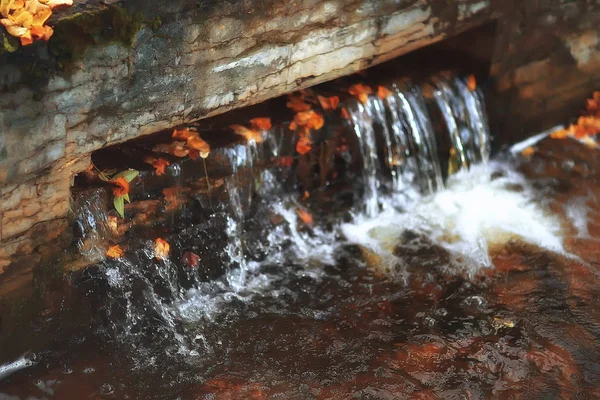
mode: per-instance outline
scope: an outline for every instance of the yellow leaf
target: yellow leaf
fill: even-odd
[[[110,246],[106,253],[107,257],[114,259],[118,259],[120,258],[124,255],[124,251],[121,249],[119,245]]]

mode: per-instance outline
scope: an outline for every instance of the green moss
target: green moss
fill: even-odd
[[[33,285],[33,296],[42,299],[48,293],[60,288],[65,284],[67,277],[65,266],[68,257],[64,254],[39,263],[37,267],[33,269],[33,277],[32,281]]]
[[[3,44],[1,49],[0,50],[0,54],[4,52],[8,52],[11,53],[16,51],[20,47],[18,39],[7,34],[3,34]]]
[[[89,46],[94,45],[102,45],[112,43],[120,43],[126,46],[131,46],[136,35],[147,21],[142,13],[130,13],[122,7],[113,5],[101,11],[78,13],[60,20],[54,29],[54,33],[48,44],[51,55],[57,58],[59,68],[64,67],[69,63],[82,57]]]

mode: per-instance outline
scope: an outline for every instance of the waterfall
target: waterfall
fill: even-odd
[[[440,151],[443,147],[438,136],[440,132],[434,130],[428,106],[420,88],[407,82],[392,85],[386,97],[382,99],[375,95],[370,95],[365,104],[353,99],[348,106],[352,130],[358,140],[362,160],[363,198],[363,210],[369,217],[379,213],[381,188],[390,186],[393,192],[401,193],[408,188],[418,187],[422,194],[432,194],[443,188],[443,171],[440,161]],[[435,104],[442,116],[450,144],[449,153],[450,163],[459,162],[457,167],[449,167],[448,174],[488,161],[490,149],[490,135],[485,113],[483,99],[478,89],[470,90],[462,78],[449,78],[440,76],[432,79]],[[377,143],[382,143],[384,148],[382,155],[378,154]],[[388,169],[388,174],[381,173],[382,168]],[[387,182],[389,174],[391,182]]]
[[[207,318],[225,302],[246,301],[288,275],[318,278],[323,265],[335,263],[334,252],[340,237],[340,221],[331,225],[304,223],[298,213],[309,213],[308,209],[294,193],[284,189],[281,180],[289,176],[289,166],[267,166],[272,157],[286,157],[285,132],[275,131],[278,135],[265,132],[264,141],[251,141],[213,150],[208,157],[220,157],[228,163],[230,174],[219,182],[209,182],[209,190],[219,193],[201,202],[206,221],[198,216],[180,231],[164,228],[162,236],[172,247],[169,258],[155,259],[152,241],[146,239],[138,249],[117,260],[106,260],[98,264],[110,293],[106,308],[109,321],[125,336],[161,329],[173,337],[184,352],[198,352],[199,348],[181,335],[182,323]],[[376,218],[391,207],[401,207],[406,196],[430,196],[444,188],[444,171],[440,161],[446,152],[459,160],[459,170],[488,161],[490,139],[481,93],[470,90],[462,79],[432,78],[433,94],[427,98],[419,86],[405,82],[389,85],[384,97],[371,95],[362,102],[351,98],[343,102],[349,116],[343,126],[350,142],[356,143],[360,164],[358,173],[362,179],[355,182],[361,200],[355,203],[354,218]],[[93,213],[94,198],[85,202],[90,212],[79,217],[79,223],[88,236],[98,229],[94,224],[105,224],[106,215],[99,220],[86,218]],[[189,252],[195,252],[196,265],[192,266],[185,259]],[[432,115],[441,115],[439,122]],[[195,210],[192,205],[186,215]]]

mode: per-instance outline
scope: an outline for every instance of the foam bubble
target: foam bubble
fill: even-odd
[[[352,223],[342,225],[342,232],[351,243],[360,245],[385,258],[393,257],[392,252],[402,233],[407,230],[422,233],[454,254],[462,256],[471,272],[482,267],[491,267],[489,248],[505,245],[509,240],[516,238],[555,252],[563,253],[561,227],[558,219],[546,213],[534,198],[534,194],[526,180],[507,163],[494,162],[487,166],[479,165],[451,176],[445,189],[430,196],[404,201],[400,212],[396,199],[386,198],[387,208],[375,218],[359,217]]]

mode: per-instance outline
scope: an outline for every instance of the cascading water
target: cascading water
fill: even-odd
[[[547,306],[524,317],[538,322],[524,325],[505,314],[523,305],[504,293],[512,284],[482,285],[473,275],[487,273],[509,251],[508,263],[518,271],[518,280],[528,275],[528,267],[553,291],[557,287],[550,273],[567,274],[569,269],[557,270],[568,254],[563,245],[564,222],[547,213],[536,196],[540,193],[514,168],[514,161],[490,160],[490,138],[481,93],[461,78],[438,75],[420,87],[401,81],[376,94],[346,99],[335,110],[317,109],[327,123],[318,131],[308,131],[312,153],[303,154],[290,138],[287,123],[243,144],[240,137],[225,147],[211,147],[209,159],[171,165],[165,178],[170,192],[181,192],[183,206],[165,222],[131,229],[123,242],[125,256],[106,259],[83,271],[75,284],[91,299],[92,317],[101,323],[84,322],[90,330],[65,345],[74,353],[87,346],[93,347],[69,367],[63,352],[53,361],[43,353],[37,367],[25,357],[0,366],[1,372],[19,377],[21,368],[40,368],[58,362],[62,372],[36,382],[32,390],[71,394],[66,382],[94,382],[88,392],[114,398],[403,398],[433,387],[442,398],[454,382],[470,382],[451,392],[460,397],[496,395],[506,389],[495,383],[528,381],[549,365],[538,353],[543,343],[557,341],[543,337],[553,331],[543,319],[549,309],[562,315],[572,297],[565,297],[565,304],[548,303],[543,292],[536,302]],[[81,252],[94,259],[102,255],[103,242],[123,231],[103,210],[104,199],[93,197],[78,202]],[[584,197],[566,203],[565,215],[585,240],[595,232],[591,224],[588,230]],[[136,197],[150,198],[164,190],[149,182]],[[171,245],[167,256],[156,248],[158,236]],[[289,179],[301,166],[313,176]],[[331,187],[311,187],[310,179],[333,183]],[[292,184],[302,185],[302,196],[288,188]],[[527,292],[540,290],[523,281]],[[98,354],[95,339],[105,346]],[[329,160],[338,168],[327,168]]]
[[[183,321],[197,320],[215,311],[216,304],[250,298],[255,293],[260,293],[276,280],[262,269],[292,262],[302,266],[293,273],[316,277],[315,270],[310,271],[311,260],[317,260],[321,265],[334,263],[335,249],[345,243],[338,238],[341,231],[349,241],[382,253],[381,243],[394,242],[394,238],[385,239],[381,236],[400,235],[404,229],[439,229],[431,226],[432,211],[423,206],[424,201],[436,201],[436,195],[444,186],[439,154],[444,141],[439,142],[439,134],[447,133],[451,147],[443,150],[456,154],[464,171],[478,164],[485,183],[489,177],[486,167],[490,141],[481,94],[478,90],[470,90],[461,78],[434,77],[433,99],[426,100],[419,87],[407,83],[393,84],[385,97],[371,95],[363,102],[350,98],[346,103],[349,116],[349,132],[357,138],[361,161],[362,197],[353,223],[328,229],[318,226],[306,227],[298,221],[297,210],[301,207],[292,195],[282,190],[272,172],[263,168],[266,153],[276,154],[280,151],[273,136],[264,131],[264,141],[238,144],[224,151],[233,175],[224,182],[229,201],[220,214],[224,215],[221,227],[228,241],[222,244],[224,275],[206,282],[187,269],[175,265],[174,261],[153,259],[150,242],[134,261],[124,260],[105,268],[110,286],[119,289],[117,305],[121,303],[127,320],[132,326],[140,323],[146,316],[134,315],[146,301],[152,304],[145,311],[152,310],[153,318],[163,321],[163,326],[174,328]],[[462,244],[462,254],[477,250],[486,254],[487,248],[477,236]],[[445,132],[434,131],[430,115],[431,107],[436,107],[443,117]],[[258,231],[249,232],[248,219],[263,218]],[[135,291],[146,293],[139,304],[135,305]],[[482,265],[488,265],[486,256],[473,256]],[[411,209],[417,214],[410,221],[406,219]],[[383,143],[383,153],[378,152],[378,143]],[[201,230],[195,229],[193,235],[204,235]],[[429,235],[443,241],[443,236],[435,236],[430,230]],[[382,216],[391,220],[381,222]],[[452,246],[460,247],[460,240]],[[561,247],[554,243],[553,248]]]

